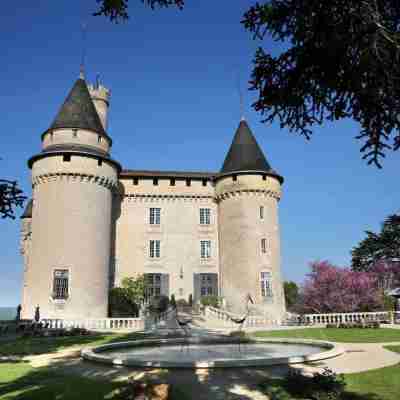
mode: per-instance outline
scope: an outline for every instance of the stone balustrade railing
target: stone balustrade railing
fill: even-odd
[[[306,314],[299,316],[291,318],[291,321],[300,324],[311,324],[315,325],[322,324],[348,323],[352,322],[371,321],[379,321],[394,322],[400,319],[400,312],[391,313],[384,311],[377,312],[365,312],[343,313],[336,313],[314,314]]]
[[[120,330],[141,331],[144,330],[145,322],[143,318],[105,318],[103,319],[42,319],[41,322],[46,326],[51,329],[72,328],[83,328],[94,331],[98,330],[100,331],[107,330],[111,331]]]
[[[240,319],[244,317],[244,315],[235,314],[224,310],[215,308],[210,306],[206,306],[203,311],[205,316],[208,318],[212,318],[217,320],[227,327],[233,328],[238,325],[232,321],[232,318],[236,319]],[[242,327],[254,327],[272,325],[279,325],[281,321],[277,320],[271,319],[261,316],[248,315]]]

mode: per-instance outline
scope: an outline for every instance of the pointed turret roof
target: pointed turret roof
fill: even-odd
[[[75,82],[75,83],[49,129],[68,128],[87,129],[95,132],[105,137],[110,140],[103,127],[99,116],[94,105],[85,81],[82,76]]]
[[[277,175],[283,182],[283,178],[278,175],[270,166],[249,127],[246,121],[242,119],[236,132],[220,173],[223,174],[246,171],[252,171],[265,172],[272,175]]]
[[[28,218],[32,218],[33,203],[33,199],[30,199],[27,204],[23,214],[22,214],[20,218],[23,219]]]

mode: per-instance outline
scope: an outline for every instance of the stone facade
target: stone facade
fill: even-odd
[[[22,299],[22,318],[33,318],[35,306],[40,305],[41,316],[48,318],[103,318],[107,316],[109,288],[120,284],[122,278],[145,274],[149,281],[148,296],[161,294],[187,300],[191,294],[195,301],[208,294],[223,296],[228,309],[237,313],[244,313],[250,295],[253,313],[263,314],[279,320],[285,312],[280,265],[280,249],[278,207],[283,179],[268,164],[245,121],[241,121],[221,172],[210,173],[192,172],[122,170],[118,163],[109,157],[112,142],[106,133],[109,91],[102,86],[87,86],[81,78],[76,83],[50,129],[42,135],[42,152],[28,160],[32,169],[33,201],[22,217],[21,250],[24,260],[24,279]]]

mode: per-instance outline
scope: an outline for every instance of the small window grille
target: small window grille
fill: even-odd
[[[56,299],[66,299],[68,298],[69,290],[69,271],[64,269],[56,269],[58,270],[54,270],[53,281],[53,298]]]
[[[150,225],[160,225],[161,209],[162,208],[150,208],[149,215],[149,221]]]
[[[211,221],[210,214],[211,216],[211,210],[208,208],[200,208],[200,224],[203,225],[210,225]]]
[[[150,240],[150,248],[149,246],[150,254],[150,258],[160,258],[160,240]]]

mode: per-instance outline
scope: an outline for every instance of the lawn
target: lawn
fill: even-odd
[[[0,356],[11,356],[9,355],[20,356],[35,355],[54,352],[71,347],[81,348],[87,346],[95,346],[114,342],[132,340],[148,337],[152,337],[141,333],[126,333],[124,334],[99,334],[87,336],[53,337],[20,337],[16,339],[5,340],[0,342]]]
[[[400,329],[383,328],[377,329],[369,329],[365,328],[359,329],[329,328],[305,328],[303,329],[286,330],[266,331],[258,332],[253,335],[258,337],[269,338],[298,338],[323,340],[346,343],[380,343],[400,341]]]
[[[92,400],[109,399],[117,399],[116,390],[123,384],[104,381],[94,381],[83,377],[66,375],[55,373],[46,368],[33,368],[26,363],[0,363],[0,400],[51,400],[69,400],[88,399]]]

